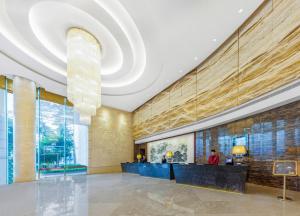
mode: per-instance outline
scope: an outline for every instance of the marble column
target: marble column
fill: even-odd
[[[14,181],[19,182],[34,181],[36,177],[35,174],[35,122],[36,105],[35,107],[36,99],[36,88],[35,83],[29,80],[19,77],[15,77],[13,80],[14,104],[14,116],[15,120],[14,141],[14,147],[15,153],[14,162],[15,172]]]

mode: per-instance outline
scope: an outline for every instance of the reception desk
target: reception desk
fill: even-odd
[[[149,163],[121,163],[122,171],[123,172],[138,174],[142,176],[149,177],[159,178],[172,180],[173,179],[174,179],[173,165],[171,164],[150,163]]]
[[[245,193],[245,187],[247,176],[247,166],[237,166],[221,165],[217,166],[209,165],[204,165],[190,164],[186,165],[182,164],[173,164],[173,166],[176,182],[177,183],[192,185],[199,186],[221,189]]]
[[[167,179],[171,180],[174,179],[173,165],[171,164],[150,163],[149,163],[143,163],[139,165],[139,174],[142,176],[152,177],[159,178]]]
[[[139,163],[121,163],[122,172],[137,174],[139,174]]]

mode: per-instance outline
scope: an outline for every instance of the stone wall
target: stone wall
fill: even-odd
[[[134,147],[132,135],[132,114],[130,113],[107,107],[101,107],[97,112],[96,116],[92,117],[92,121],[89,130],[89,146],[88,169],[89,174],[112,172],[121,172],[120,162],[133,162],[133,155]]]
[[[266,0],[263,4],[221,47],[202,63],[192,71],[134,111],[133,129],[134,139],[137,140],[163,131],[192,123],[215,115],[234,107],[241,105],[280,87],[300,79],[300,54],[299,50],[300,44],[300,0]]]

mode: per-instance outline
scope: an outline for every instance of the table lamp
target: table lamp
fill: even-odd
[[[246,154],[247,152],[246,146],[242,145],[236,145],[238,146],[234,146],[232,149],[232,154],[238,156],[242,156]]]
[[[142,157],[142,156],[139,152],[139,155],[138,153],[136,157],[138,160],[139,163],[140,161]]]
[[[173,155],[174,155],[172,151],[168,151],[166,154],[166,156],[168,160],[169,163],[172,162]]]
[[[247,151],[246,146],[242,145],[236,145],[238,146],[234,146],[232,149],[232,153],[235,159],[236,164],[240,165],[241,164],[244,162],[243,156],[247,154]]]

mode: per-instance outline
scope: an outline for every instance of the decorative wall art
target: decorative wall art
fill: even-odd
[[[148,143],[148,148],[147,146],[148,154],[148,161],[152,163],[161,163],[162,158],[168,151],[172,151],[173,153],[173,162],[176,163],[194,163],[194,134],[186,134],[188,135],[183,135],[178,137],[170,138],[152,142]]]

